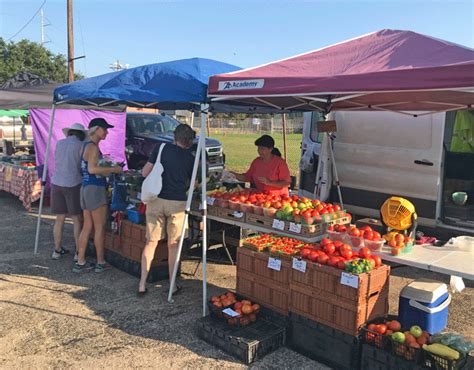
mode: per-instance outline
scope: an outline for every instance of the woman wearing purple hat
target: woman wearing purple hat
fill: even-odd
[[[78,273],[91,269],[92,267],[86,264],[85,254],[92,229],[94,227],[94,242],[96,250],[97,262],[95,265],[95,272],[103,272],[107,267],[104,256],[105,227],[107,216],[107,209],[106,178],[101,176],[107,176],[111,174],[122,172],[122,167],[118,166],[110,167],[103,167],[99,166],[99,161],[102,156],[98,145],[101,140],[105,140],[108,133],[108,129],[114,127],[101,118],[95,118],[90,121],[89,126],[89,134],[90,140],[85,142],[83,146],[81,158],[82,184],[80,194],[81,206],[83,210],[84,222],[79,238],[78,259],[72,271]]]

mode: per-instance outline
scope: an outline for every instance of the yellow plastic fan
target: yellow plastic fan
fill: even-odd
[[[416,220],[416,214],[414,205],[409,201],[403,198],[399,197],[391,197],[384,202],[381,209],[382,216],[384,224],[392,229],[399,230],[405,230],[409,229],[412,225],[412,218],[414,214]]]

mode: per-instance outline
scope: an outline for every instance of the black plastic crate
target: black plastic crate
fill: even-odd
[[[424,369],[424,367],[412,361],[405,360],[405,359],[395,355],[388,351],[374,347],[371,345],[364,343],[361,346],[361,350],[360,369],[363,370],[419,370]]]
[[[422,362],[423,358],[423,350],[420,348],[415,348],[411,347],[405,343],[399,343],[391,339],[391,349],[393,354],[406,359],[406,360],[414,362],[418,364]]]
[[[309,319],[290,312],[290,321],[288,339],[288,346],[295,351],[315,360],[326,364],[335,369],[359,369],[360,361],[360,341],[358,337],[352,336]]]
[[[437,355],[431,353],[424,350],[423,355],[422,363],[424,367],[429,369],[436,370],[456,370],[465,368],[468,369],[474,369],[474,363],[471,362],[470,367],[466,366],[467,358],[466,356],[462,356],[459,360],[448,360]]]
[[[257,360],[262,358],[269,353],[285,345],[286,339],[286,329],[264,319],[259,319],[254,324],[240,328],[231,327],[224,322],[207,316],[197,321],[197,333],[198,337],[230,354],[245,364],[249,364]]]

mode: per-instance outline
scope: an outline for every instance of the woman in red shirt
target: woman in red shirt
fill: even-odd
[[[276,195],[288,195],[288,188],[291,182],[289,170],[286,161],[281,158],[281,153],[275,146],[274,139],[268,135],[263,135],[254,142],[258,149],[259,158],[254,159],[248,171],[243,174],[232,172],[239,181],[244,181],[252,183],[258,190]]]

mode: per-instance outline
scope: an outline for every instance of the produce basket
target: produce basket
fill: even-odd
[[[208,306],[209,312],[212,317],[219,318],[219,319],[223,318],[223,315],[222,310],[228,308],[232,307],[232,305],[231,305],[224,307],[218,307],[215,305],[210,301],[208,301]]]
[[[346,243],[348,238],[348,236],[346,232],[340,232],[327,230],[328,235],[330,240],[335,241],[340,241],[344,243]]]
[[[417,348],[411,347],[408,345],[404,343],[400,343],[393,340],[391,340],[391,345],[392,353],[400,357],[402,357],[406,359],[406,360],[413,361],[416,363],[420,363],[423,359],[423,352],[421,348]]]
[[[361,237],[348,235],[352,246],[356,248],[361,248],[365,246],[365,240]]]
[[[364,239],[364,242],[365,246],[369,248],[370,250],[375,251],[380,250],[385,243],[385,241],[382,237],[382,239],[378,241]]]
[[[449,360],[444,358],[440,356],[427,351],[423,350],[423,354],[422,363],[423,367],[434,370],[457,370],[463,368],[466,363],[467,356],[462,356],[457,360]]]
[[[382,324],[387,319],[382,318],[378,318],[365,324],[361,329],[360,336],[362,341],[372,346],[383,349],[389,350],[391,345],[391,341],[389,336],[382,334],[376,332],[368,329],[369,324]]]

